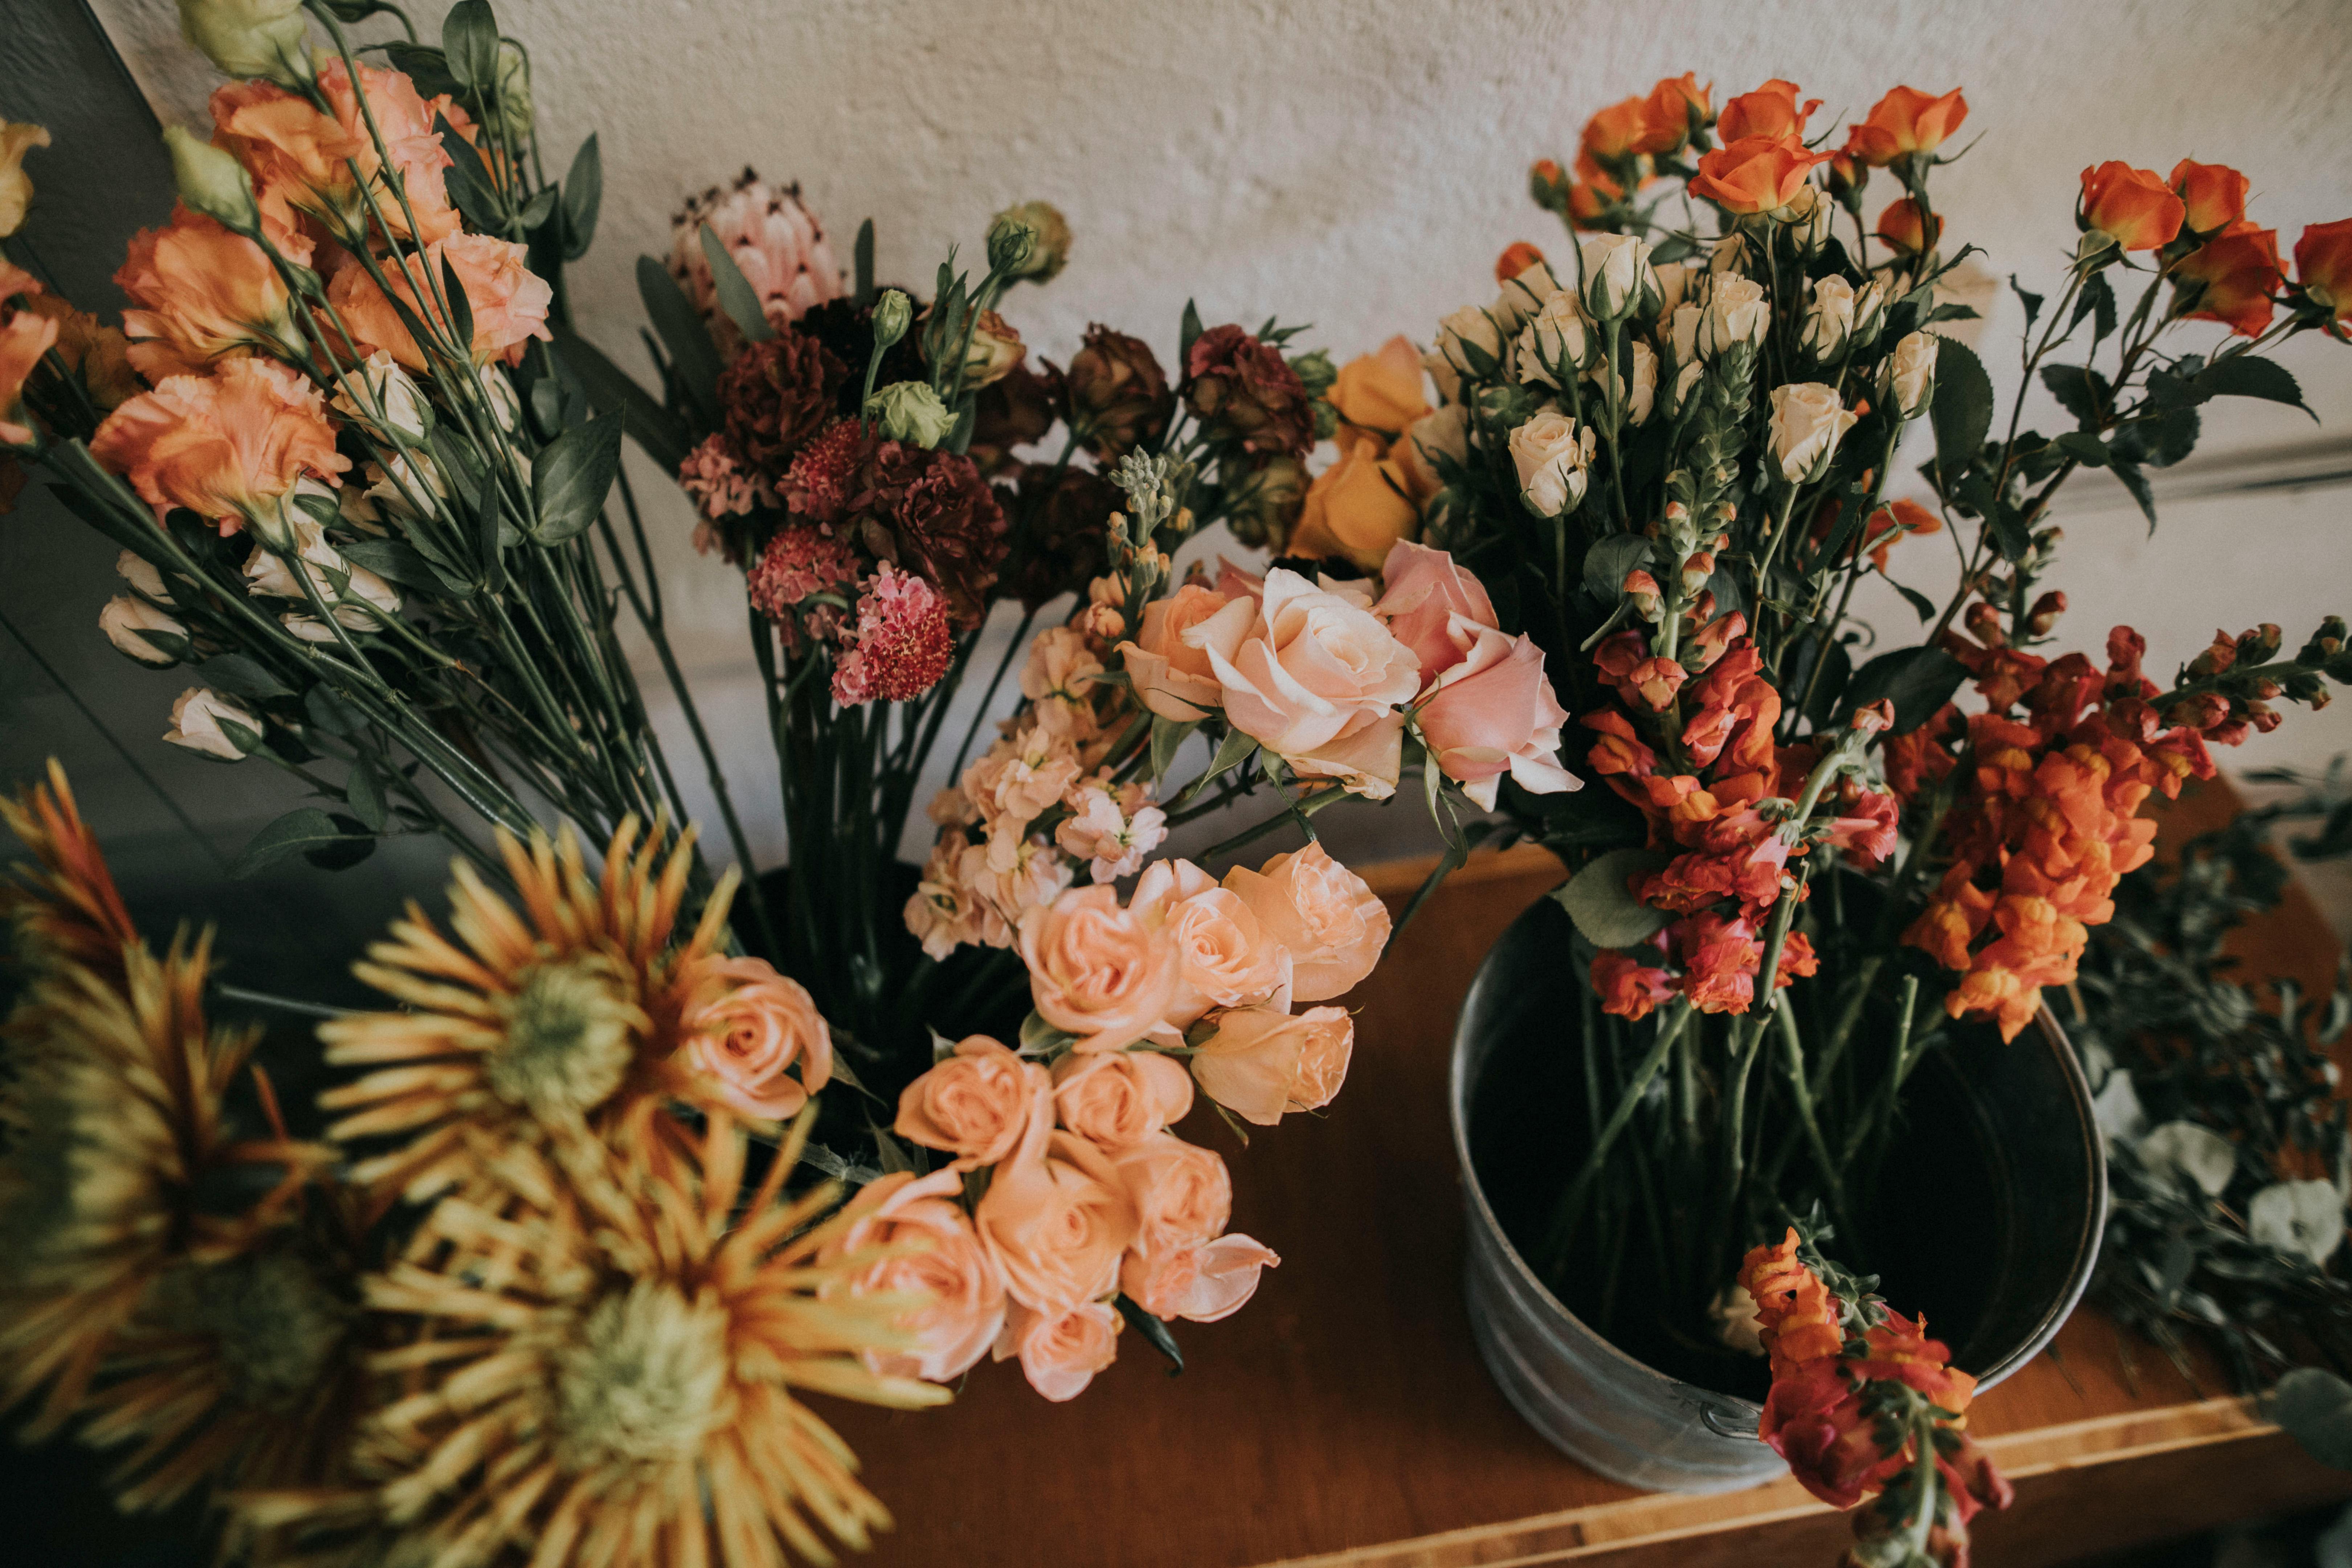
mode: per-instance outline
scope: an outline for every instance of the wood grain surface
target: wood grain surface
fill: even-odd
[[[1635,1565],[1833,1563],[1848,1526],[1788,1480],[1711,1499],[1642,1493],[1593,1476],[1551,1449],[1507,1407],[1475,1355],[1462,1300],[1462,1207],[1442,1092],[1454,1014],[1481,955],[1515,915],[1559,880],[1559,866],[1541,849],[1475,857],[1423,910],[1397,951],[1357,994],[1359,1038],[1347,1088],[1326,1116],[1289,1118],[1242,1148],[1210,1117],[1183,1131],[1225,1154],[1235,1179],[1234,1226],[1283,1255],[1246,1310],[1220,1325],[1176,1325],[1189,1363],[1181,1377],[1131,1335],[1115,1366],[1074,1403],[1048,1405],[1010,1367],[980,1367],[947,1410],[910,1415],[824,1405],[899,1523],[868,1560],[878,1568],[1050,1568],[1117,1564],[1123,1568],[1496,1568],[1572,1561]],[[1978,1561],[1989,1568],[2028,1568],[2351,1493],[2352,1477],[2315,1466],[2209,1373],[2195,1383],[2088,1310],[2077,1313],[2049,1352],[1979,1399],[1971,1425],[2019,1485],[2015,1509],[1979,1521]],[[2319,984],[2333,977],[2333,936],[2298,889],[2244,946],[2256,963]],[[2173,809],[2167,840],[2226,819],[2228,798],[2213,788]],[[1411,895],[1423,868],[1396,865],[1371,875],[1392,903]]]

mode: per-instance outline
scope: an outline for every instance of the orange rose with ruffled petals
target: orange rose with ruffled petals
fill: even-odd
[[[1137,1235],[1138,1215],[1123,1177],[1108,1154],[1082,1137],[1052,1128],[1051,1086],[1040,1084],[1022,1145],[997,1166],[974,1214],[976,1230],[1003,1274],[1009,1294],[1022,1305],[1048,1315],[1067,1312],[1116,1289],[1120,1257]]]
[[[1941,215],[1935,216],[1935,236],[1927,236],[1919,208],[1912,198],[1906,196],[1891,204],[1881,215],[1874,233],[1890,248],[1904,256],[1916,256],[1932,247],[1943,231],[1944,220]]]
[[[2195,234],[2215,235],[2242,221],[2251,181],[2244,174],[2228,166],[2204,164],[2183,159],[2173,170],[2168,183],[2184,203],[2183,227]]]
[[[1115,888],[1095,885],[1067,890],[1051,903],[1028,910],[1020,921],[1017,946],[1030,974],[1034,1008],[1049,1026],[1078,1037],[1076,1050],[1119,1050],[1163,1028],[1180,983],[1180,957],[1163,927],[1144,911],[1121,907]]]
[[[1286,947],[1293,957],[1293,998],[1306,1003],[1340,996],[1371,973],[1388,940],[1392,923],[1385,905],[1360,878],[1329,856],[1318,842],[1274,857],[1256,872],[1238,866],[1229,870],[1223,883],[1250,907],[1268,937]]]
[[[22,308],[9,312],[0,321],[0,447],[29,447],[37,434],[22,407],[25,383],[58,339],[57,322],[33,310]]]
[[[1182,633],[1216,614],[1228,602],[1225,595],[1197,584],[1186,583],[1170,596],[1155,599],[1146,605],[1138,639],[1120,643],[1118,649],[1138,700],[1152,713],[1181,722],[1198,721],[1220,704],[1222,691],[1205,651],[1184,642]]]
[[[167,378],[153,391],[131,399],[108,417],[90,442],[91,455],[105,467],[124,476],[161,518],[172,506],[185,507],[216,522],[225,536],[257,516],[278,514],[283,499],[307,473],[333,482],[351,462],[337,451],[320,393],[293,369],[274,361],[244,357],[225,361],[210,376],[181,375]]]
[[[2186,210],[2182,199],[2158,174],[2117,161],[2110,161],[2083,171],[2079,222],[2084,228],[2106,234],[2126,252],[2158,248],[2170,242],[2179,232]]]
[[[398,300],[438,331],[443,329],[436,285],[445,260],[457,276],[473,319],[469,357],[478,366],[502,358],[509,364],[520,363],[525,341],[552,339],[545,321],[552,294],[549,284],[527,268],[525,247],[482,235],[460,234],[427,247],[421,262],[410,255],[404,267],[389,258],[380,266]],[[381,349],[411,371],[425,372],[427,362],[401,316],[361,261],[347,261],[329,285],[329,301],[362,353]],[[430,268],[436,283],[426,285],[420,306],[414,274],[419,266]]]
[[[2307,226],[2294,247],[2297,284],[2313,302],[2329,312],[2331,319],[2339,325],[2352,316],[2352,218]]]
[[[1798,84],[1775,78],[1750,92],[1735,97],[1725,105],[1717,127],[1718,136],[1726,144],[1747,139],[1802,140],[1806,121],[1822,100],[1814,100],[1800,104]]]
[[[1402,464],[1388,456],[1385,444],[1368,434],[1344,446],[1339,460],[1311,481],[1287,548],[1290,554],[1307,558],[1342,558],[1364,571],[1374,570],[1396,542],[1418,536],[1421,512],[1412,495],[1412,479]]]
[[[1294,1016],[1272,1007],[1238,1008],[1211,1016],[1213,1032],[1198,1047],[1190,1066],[1202,1091],[1228,1110],[1253,1124],[1273,1126],[1287,1112],[1319,1109],[1332,1100],[1343,1083],[1354,1044],[1352,1019],[1344,1008],[1318,1005]]]
[[[2219,234],[2176,262],[2172,269],[2184,319],[2222,321],[2240,336],[2257,337],[2269,326],[2274,311],[2273,295],[2283,283],[2275,232],[2242,224]]]
[[[971,1036],[955,1045],[952,1053],[908,1084],[902,1092],[892,1131],[902,1139],[954,1155],[952,1169],[967,1172],[1008,1159],[1025,1135],[1041,1091],[1050,1093],[1051,1082],[1044,1067],[1028,1062],[991,1037]]]
[[[830,1080],[833,1055],[829,1028],[807,990],[761,958],[742,957],[710,961],[706,967],[708,980],[722,990],[690,1012],[683,1021],[680,1057],[709,1096],[745,1117],[773,1121],[793,1116]],[[797,1065],[799,1079],[785,1076]]]
[[[820,1253],[820,1261],[831,1263],[870,1248],[907,1248],[871,1263],[848,1279],[849,1296],[898,1293],[920,1303],[898,1315],[893,1325],[913,1341],[897,1349],[865,1349],[860,1357],[877,1374],[948,1383],[960,1376],[989,1352],[1005,1323],[1007,1306],[1003,1280],[960,1202],[962,1174],[950,1167],[920,1178],[904,1172],[885,1175],[860,1189],[843,1211],[844,1226]]]
[[[1654,153],[1673,152],[1709,123],[1714,115],[1711,100],[1712,84],[1703,87],[1696,83],[1695,72],[1686,72],[1682,77],[1661,79],[1644,101],[1644,116],[1648,129],[1641,150]]]
[[[1749,216],[1769,212],[1787,205],[1805,184],[1811,168],[1828,155],[1805,153],[1801,147],[1774,137],[1751,136],[1714,150],[1701,158],[1698,174],[1688,183],[1691,191],[1738,215]]]
[[[177,205],[165,227],[135,234],[115,281],[138,307],[122,315],[131,364],[152,383],[173,375],[200,374],[211,361],[229,353],[274,345],[299,354],[305,346],[291,319],[289,292],[268,256],[255,241],[233,233],[210,218]]]
[[[1115,1152],[1140,1144],[1183,1118],[1193,1102],[1191,1076],[1177,1060],[1155,1050],[1066,1053],[1053,1067],[1054,1103],[1061,1126],[1106,1150]]]
[[[1906,86],[1898,86],[1875,103],[1864,124],[1850,127],[1848,151],[1864,163],[1883,167],[1910,154],[1934,152],[1964,122],[1969,110],[1959,89],[1936,98]]]

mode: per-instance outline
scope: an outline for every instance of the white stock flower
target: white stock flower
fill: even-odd
[[[1801,345],[1818,361],[1827,361],[1837,355],[1852,331],[1855,299],[1853,288],[1843,276],[1832,274],[1815,280],[1802,333]]]
[[[1824,384],[1806,383],[1775,387],[1770,394],[1769,447],[1780,477],[1792,485],[1818,479],[1826,469],[1844,432],[1855,423],[1857,416],[1845,408],[1836,390]]]
[[[1580,430],[1565,414],[1549,410],[1538,414],[1511,433],[1508,444],[1524,501],[1538,517],[1559,517],[1580,503],[1589,483],[1588,467],[1596,444],[1595,433],[1589,427]]]
[[[1916,417],[1929,405],[1933,394],[1939,340],[1925,331],[1915,331],[1906,335],[1897,343],[1883,372],[1883,390],[1899,416],[1906,419]]]
[[[222,729],[224,721],[238,725],[258,737],[263,728],[259,719],[237,702],[209,689],[198,687],[187,689],[173,704],[172,727],[163,737],[166,742],[220,760],[237,761],[246,755],[245,750]]]
[[[142,634],[152,632],[184,640],[187,628],[174,617],[138,597],[129,594],[113,596],[100,612],[100,627],[113,647],[143,664],[161,668],[178,662],[178,655],[157,646]]]
[[[1726,273],[1713,279],[1696,336],[1697,353],[1708,359],[1717,358],[1738,347],[1760,344],[1769,331],[1772,310],[1762,286],[1752,279]]]

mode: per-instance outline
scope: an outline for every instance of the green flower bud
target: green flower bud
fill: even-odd
[[[180,125],[167,126],[163,136],[172,158],[179,199],[191,210],[214,218],[234,232],[249,236],[258,231],[259,216],[252,182],[247,171],[232,154],[195,137]]]
[[[313,72],[306,50],[309,20],[299,0],[178,0],[183,37],[225,73],[235,78],[264,78],[290,89],[310,81]]]
[[[1043,284],[1057,275],[1066,265],[1071,237],[1066,220],[1058,210],[1047,203],[1033,201],[1006,209],[992,219],[987,240],[991,268],[1010,279],[1028,279]],[[1025,247],[1022,245],[1018,230],[1028,230]]]
[[[992,225],[986,241],[987,254],[992,269],[1004,276],[1017,278],[1025,275],[1024,269],[1037,245],[1037,231],[1027,223],[1006,216],[999,216]]]
[[[1322,397],[1336,382],[1337,370],[1328,351],[1319,349],[1289,360],[1290,366],[1299,377],[1309,398]]]
[[[877,355],[898,343],[905,335],[912,321],[912,304],[908,296],[901,290],[891,289],[882,291],[874,304],[871,323],[874,341],[874,351]]]
[[[495,99],[489,116],[493,130],[509,144],[519,146],[529,140],[534,127],[535,112],[527,62],[520,49],[510,41],[501,41]]]
[[[936,449],[952,430],[957,420],[928,383],[909,381],[892,384],[878,390],[866,402],[864,414],[884,437]]]

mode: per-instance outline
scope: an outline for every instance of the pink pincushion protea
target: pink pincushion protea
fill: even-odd
[[[781,486],[782,497],[791,510],[828,523],[838,518],[847,499],[849,483],[859,464],[866,444],[857,421],[845,418],[834,421],[803,447],[783,476]]]
[[[747,594],[753,605],[772,619],[783,621],[796,606],[815,595],[856,580],[858,562],[845,542],[814,526],[785,527],[773,536],[747,576]]]
[[[831,684],[835,700],[845,707],[876,700],[905,701],[923,694],[945,674],[953,655],[947,601],[930,582],[884,563],[858,600],[854,646],[839,658]]]
[[[730,188],[713,187],[688,201],[675,219],[670,271],[719,338],[722,351],[730,354],[740,341],[733,325],[719,309],[715,284],[700,239],[701,226],[708,224],[751,285],[768,321],[778,327],[795,321],[813,306],[845,295],[843,277],[818,219],[800,200],[798,185],[772,188],[748,167]]]

